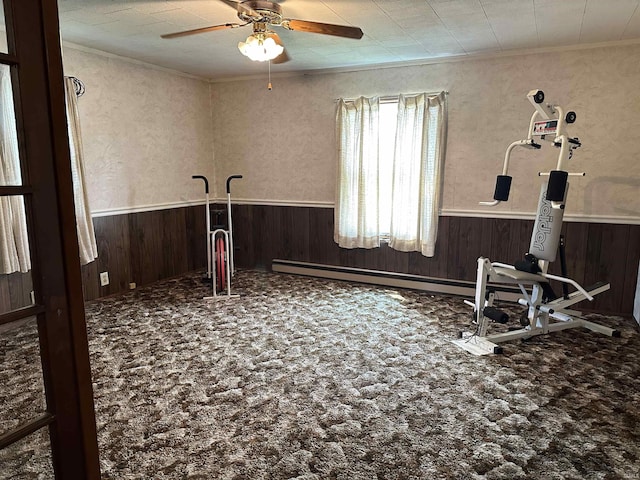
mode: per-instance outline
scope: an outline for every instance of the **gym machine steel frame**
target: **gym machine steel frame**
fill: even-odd
[[[459,338],[452,342],[473,354],[480,355],[503,352],[500,343],[573,328],[584,328],[610,336],[619,336],[619,331],[581,318],[581,312],[567,308],[584,300],[592,301],[594,296],[609,289],[610,283],[599,283],[586,289],[570,278],[547,273],[549,263],[555,259],[560,244],[562,261],[564,251],[561,236],[562,220],[569,183],[568,176],[584,176],[584,173],[569,173],[565,170],[574,150],[581,146],[578,138],[570,138],[566,132],[566,125],[576,122],[575,112],[565,114],[561,106],[544,103],[544,93],[540,90],[533,90],[526,96],[535,108],[530,121],[527,139],[512,142],[508,147],[505,156],[502,175],[498,175],[493,201],[479,203],[483,205],[494,206],[508,199],[511,181],[508,171],[511,152],[517,147],[540,149],[542,144],[536,142],[535,137],[548,141],[560,149],[556,170],[538,175],[550,178],[541,187],[538,209],[526,262],[518,262],[514,265],[491,261],[481,256],[478,260],[475,297],[473,302],[465,300],[465,303],[473,307],[473,323],[476,328],[474,332],[461,332]],[[508,316],[493,306],[495,294],[487,285],[491,283],[517,285],[523,294],[518,303],[526,307],[520,319],[521,328],[500,333],[488,334],[491,322],[506,323]],[[557,298],[549,293],[549,280],[561,282],[564,294]],[[569,286],[574,290],[569,293]]]

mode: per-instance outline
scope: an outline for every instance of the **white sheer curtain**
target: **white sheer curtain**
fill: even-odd
[[[81,136],[80,123],[74,79],[70,77],[65,77],[66,109],[72,174],[73,180],[76,223],[81,265],[87,264],[96,259],[98,255],[94,230],[85,185],[83,166],[83,150]]]
[[[436,96],[424,94],[409,96],[400,95],[398,103],[398,115],[395,148],[390,239],[389,244],[391,248],[401,251],[419,251],[424,255],[430,257],[434,255],[437,236],[438,216],[441,194],[441,174],[446,144],[447,120],[446,94],[443,92]]]
[[[26,272],[30,270],[31,266],[24,202],[23,198],[19,196],[4,197],[0,198],[0,274],[6,274],[19,271]],[[6,186],[22,184],[17,138],[10,71],[9,67],[1,66],[0,72],[0,185]]]
[[[346,248],[378,248],[382,234],[389,233],[389,247],[402,251],[419,251],[426,256],[434,256],[441,194],[441,175],[446,143],[447,121],[446,92],[435,95],[422,94],[398,97],[397,124],[393,159],[383,159],[392,162],[393,178],[382,178],[380,174],[379,133],[379,98],[366,99],[362,97],[354,101],[340,100],[337,108],[338,168],[334,239],[339,246]],[[389,202],[391,206],[391,221],[390,232],[380,232],[380,202]],[[387,181],[392,182],[391,198],[380,198],[380,184]]]
[[[97,249],[94,231],[85,189],[82,161],[82,146],[76,94],[73,79],[65,77],[65,86],[70,152],[74,191],[76,221],[81,263],[86,264],[97,258]],[[7,274],[19,271],[26,272],[31,269],[31,264],[24,201],[22,197],[16,196],[7,197],[3,196],[0,200],[0,274]],[[0,185],[22,185],[15,118],[10,72],[9,68],[0,67]]]
[[[334,239],[339,246],[346,248],[371,248],[378,247],[380,242],[379,221],[379,160],[378,137],[379,124],[378,119],[379,99],[361,97],[354,101],[339,100],[337,111],[338,167]]]

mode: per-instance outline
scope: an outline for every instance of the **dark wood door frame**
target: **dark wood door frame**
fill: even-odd
[[[57,4],[56,0],[4,0],[9,52],[2,63],[13,64],[12,79],[24,185],[12,192],[10,187],[3,188],[2,194],[23,194],[26,201],[36,305],[31,310],[37,316],[47,407],[47,412],[29,425],[23,426],[2,438],[12,442],[44,425],[49,425],[54,470],[57,479],[100,479],[95,418],[75,218],[72,180],[66,121],[64,89]]]

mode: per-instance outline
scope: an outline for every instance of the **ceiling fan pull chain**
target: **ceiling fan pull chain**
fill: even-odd
[[[268,90],[270,91],[272,90],[271,75],[271,60],[269,60],[268,63]]]

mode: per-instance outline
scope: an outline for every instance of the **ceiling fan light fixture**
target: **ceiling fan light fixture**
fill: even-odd
[[[249,35],[245,42],[239,42],[238,47],[241,53],[254,61],[258,61],[262,62],[272,60],[279,56],[284,50],[283,46],[276,43],[273,38],[261,33]]]

